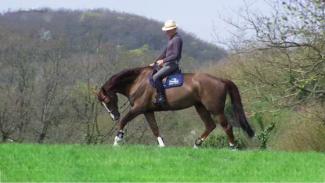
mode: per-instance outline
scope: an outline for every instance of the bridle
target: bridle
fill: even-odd
[[[102,97],[103,101],[101,101],[101,103],[109,114],[110,114],[111,118],[115,121],[118,121],[115,118],[114,114],[112,112],[108,107],[106,103],[104,101],[108,99],[109,97],[111,98],[113,97],[111,93],[109,92],[105,92],[107,91],[102,90]],[[121,109],[121,113],[123,113],[129,108],[130,104],[128,100],[127,100],[119,107],[118,107],[120,111]]]
[[[104,92],[106,91],[102,90],[103,93],[102,94],[103,101],[101,102],[104,107],[110,115],[113,120],[116,121],[118,120],[114,118],[116,117],[115,116],[110,109],[109,109],[104,101],[110,97],[112,98],[112,95],[108,92]]]
[[[115,119],[115,117],[111,111],[110,111],[105,102],[101,101],[103,102],[101,102],[104,107],[110,115],[113,120]]]

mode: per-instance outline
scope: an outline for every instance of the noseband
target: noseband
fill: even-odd
[[[112,113],[107,106],[105,102],[102,102],[102,104],[106,110],[107,110],[109,114],[113,114]]]
[[[110,92],[104,92],[106,91],[102,90],[102,97],[103,101],[101,102],[104,107],[110,115],[113,120],[115,120],[115,116],[110,109],[109,109],[104,101],[108,99],[109,97],[111,98],[113,97],[112,94],[108,93]]]

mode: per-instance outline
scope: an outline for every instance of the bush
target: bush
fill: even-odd
[[[220,149],[221,148],[229,148],[229,146],[228,139],[226,135],[218,134],[211,134],[207,139],[202,145],[204,147],[211,147]],[[235,143],[237,147],[237,148],[242,149],[246,149],[247,147],[247,145],[243,139],[237,135],[236,135],[235,139]]]

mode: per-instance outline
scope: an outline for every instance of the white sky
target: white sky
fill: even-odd
[[[213,33],[215,32],[220,39],[232,39],[229,31],[233,30],[231,26],[223,21],[223,19],[230,19],[235,22],[240,22],[240,15],[247,4],[249,8],[255,12],[266,13],[271,11],[271,7],[266,2],[266,0],[0,0],[0,12],[13,11],[21,9],[22,10],[35,9],[48,7],[54,9],[64,8],[67,9],[88,9],[103,8],[140,15],[163,22],[168,19],[174,19],[180,28],[195,35],[199,38],[209,42],[217,44],[217,40]]]

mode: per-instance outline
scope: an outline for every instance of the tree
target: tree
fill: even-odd
[[[42,77],[42,80],[38,82],[37,91],[34,96],[35,102],[34,109],[36,114],[36,118],[39,123],[41,128],[36,128],[35,130],[37,134],[37,142],[42,144],[47,136],[48,132],[51,125],[57,125],[66,118],[65,112],[67,111],[62,110],[62,106],[64,106],[68,93],[64,92],[63,82],[65,77],[64,76],[64,63],[63,61],[65,57],[65,46],[61,40],[56,41],[52,40],[46,42],[42,43],[43,49],[41,50],[40,59],[43,59],[44,63],[40,63],[40,73],[38,77]]]
[[[240,50],[240,54],[244,53],[257,58],[263,61],[276,71],[281,70],[281,75],[280,80],[267,81],[265,74],[257,69],[255,73],[249,72],[256,79],[272,87],[282,87],[286,93],[291,93],[284,95],[280,94],[285,101],[291,100],[292,104],[310,99],[323,98],[325,97],[325,20],[325,5],[324,1],[318,0],[291,0],[289,1],[271,1],[274,11],[271,16],[259,15],[247,10],[243,16],[247,24],[244,27],[235,25],[242,30],[250,31],[252,30],[255,32],[254,37],[250,36],[245,39],[241,40]]]
[[[10,33],[6,31],[1,31],[0,38],[1,42],[5,42],[7,43],[0,48],[1,54],[0,60],[2,65],[1,69],[1,77],[2,81],[0,87],[1,97],[0,114],[0,129],[2,136],[2,141],[5,141],[9,139],[22,142],[25,137],[27,128],[31,121],[33,111],[31,107],[32,103],[32,94],[34,90],[34,86],[35,68],[27,61],[35,59],[34,49],[28,47],[24,44],[30,40],[19,35]]]

